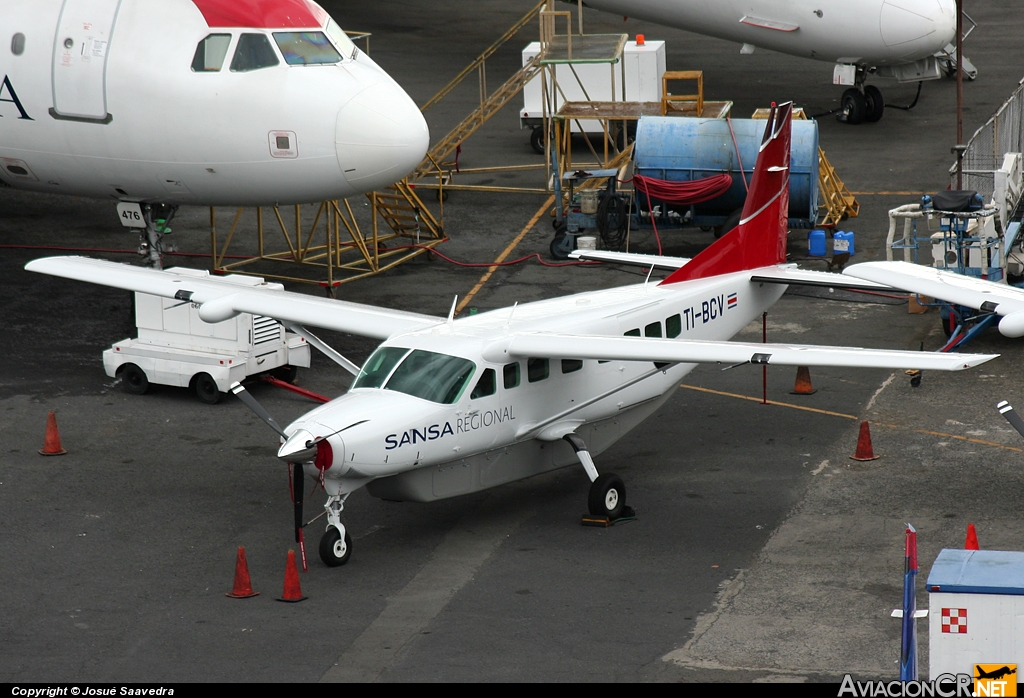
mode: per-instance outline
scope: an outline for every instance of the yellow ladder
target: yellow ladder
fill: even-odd
[[[444,238],[443,227],[410,186],[406,178],[380,191],[367,194],[373,207],[375,236],[378,214],[395,234],[421,241],[439,240]]]

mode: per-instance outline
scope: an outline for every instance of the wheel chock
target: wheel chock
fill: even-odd
[[[611,519],[607,516],[584,515],[581,521],[581,525],[585,526],[604,527],[609,527],[618,524],[636,520],[636,515],[635,510],[631,507],[625,506],[622,516],[615,519]]]

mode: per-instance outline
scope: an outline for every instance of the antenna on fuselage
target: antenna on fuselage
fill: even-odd
[[[506,326],[507,330],[509,328],[516,309],[518,305],[518,301],[516,301],[510,310],[510,314],[507,319]]]
[[[645,280],[644,287],[646,291],[646,289],[654,270],[654,265],[652,265],[649,270],[647,276]]]
[[[447,318],[447,323],[450,330],[452,326],[457,303],[458,301],[458,294],[454,298],[452,305]]]

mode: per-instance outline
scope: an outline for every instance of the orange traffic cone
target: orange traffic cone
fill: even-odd
[[[965,543],[965,550],[980,550],[974,523],[969,523],[968,525]]]
[[[39,450],[40,454],[49,456],[56,455],[62,455],[68,453],[62,447],[55,416],[55,412],[51,410],[48,414],[45,438],[43,449]]]
[[[866,420],[861,422],[856,454],[849,458],[859,461],[869,461],[878,459],[879,456],[874,455],[872,447],[869,424]]]
[[[798,366],[794,389],[790,393],[796,395],[809,395],[816,392],[812,385],[808,367],[804,366]]]
[[[294,550],[290,549],[288,554],[284,584],[283,596],[277,600],[285,602],[299,602],[308,598],[302,595]]]
[[[245,551],[244,547],[240,546],[237,551],[236,563],[233,590],[225,595],[231,598],[249,598],[260,594],[253,591],[250,580]]]

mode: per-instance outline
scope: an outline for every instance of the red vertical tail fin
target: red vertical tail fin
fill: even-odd
[[[661,284],[669,284],[773,265],[785,262],[788,225],[789,193],[789,176],[792,103],[788,102],[771,109],[739,225],[716,241],[664,280]]]

